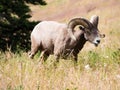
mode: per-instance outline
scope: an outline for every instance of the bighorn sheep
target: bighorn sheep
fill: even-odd
[[[84,18],[75,18],[71,20],[70,21],[68,24],[64,24],[53,21],[43,21],[36,25],[31,34],[31,52],[29,53],[29,57],[32,58],[33,58],[37,51],[40,50],[42,51],[43,55],[44,56],[48,57],[50,54],[54,54],[57,60],[61,57],[67,56],[72,53],[73,56],[76,61],[77,61],[77,56],[79,52],[83,47],[87,40],[88,41],[92,43],[97,47],[100,42],[101,37],[104,37],[104,35],[101,35],[97,27],[98,25],[98,23],[99,17],[95,15],[93,16],[92,16],[90,21]],[[80,25],[80,27],[78,27],[82,30],[74,30],[74,28],[78,25]]]

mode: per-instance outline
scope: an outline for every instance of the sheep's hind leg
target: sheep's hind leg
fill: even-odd
[[[50,55],[46,53],[46,50],[45,50],[41,52],[40,59],[42,62],[47,60],[47,59],[49,56]]]
[[[29,57],[29,58],[33,59],[34,55],[37,53],[39,46],[31,46],[31,51],[28,53]]]

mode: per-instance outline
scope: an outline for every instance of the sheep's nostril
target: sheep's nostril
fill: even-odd
[[[100,43],[100,40],[96,40],[97,43]]]

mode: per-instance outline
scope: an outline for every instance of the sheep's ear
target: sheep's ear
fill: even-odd
[[[79,28],[80,30],[85,31],[85,28],[83,26],[79,26]]]
[[[95,15],[93,15],[90,20],[91,23],[97,28],[99,20],[99,17]]]

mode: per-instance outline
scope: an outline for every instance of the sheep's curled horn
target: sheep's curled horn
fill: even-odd
[[[85,28],[90,29],[92,26],[92,24],[87,20],[83,18],[73,18],[75,19],[71,19],[68,24],[68,32],[69,32],[72,39],[76,40],[76,39],[73,33],[74,28],[78,25],[81,25]]]

